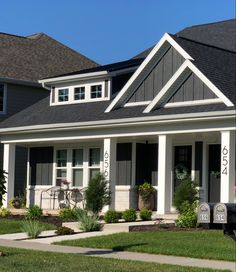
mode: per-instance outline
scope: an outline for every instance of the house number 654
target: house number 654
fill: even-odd
[[[228,167],[228,150],[226,146],[224,146],[224,148],[222,150],[222,169],[223,167],[222,174],[228,175],[226,174],[228,174],[227,165]]]

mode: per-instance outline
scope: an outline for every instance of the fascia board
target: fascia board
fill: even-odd
[[[76,80],[87,79],[95,77],[105,76],[109,74],[108,73],[107,71],[101,71],[99,72],[88,73],[73,75],[69,76],[65,76],[52,78],[39,80],[38,82],[42,84],[47,85],[65,82],[76,81]]]
[[[158,43],[156,45],[151,51],[149,54],[136,71],[127,82],[113,101],[107,108],[105,111],[106,113],[111,111],[115,106],[124,94],[125,94],[132,84],[137,78],[159,50],[166,41],[171,45],[186,59],[193,60],[193,59],[177,42],[167,33],[165,33]]]

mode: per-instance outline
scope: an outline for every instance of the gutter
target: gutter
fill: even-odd
[[[0,77],[0,81],[2,82],[15,84],[20,85],[24,85],[31,86],[35,87],[42,88],[42,85],[40,83],[32,81],[22,80],[10,78],[2,77]]]
[[[0,129],[0,134],[18,133],[33,132],[59,131],[63,130],[84,129],[88,128],[89,129],[116,127],[136,125],[144,125],[157,124],[178,122],[203,121],[229,119],[235,119],[236,114],[236,110],[230,110],[225,112],[219,111],[203,113],[180,114],[176,115],[177,114],[158,116],[142,117],[115,119],[96,121],[83,122],[63,123],[42,125],[24,126],[21,127],[5,128]]]

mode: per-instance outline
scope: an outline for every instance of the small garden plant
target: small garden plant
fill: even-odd
[[[31,239],[36,239],[41,234],[44,229],[44,228],[39,222],[39,221],[28,219],[30,220],[25,220],[22,224],[22,231],[27,233],[28,237]]]
[[[74,230],[70,228],[63,226],[62,227],[58,227],[55,233],[58,235],[69,235],[74,234]]]
[[[123,219],[127,222],[132,222],[136,221],[137,217],[136,212],[133,208],[132,208],[125,210],[122,214],[122,219]]]
[[[5,208],[1,208],[0,211],[0,217],[6,217],[10,215],[11,214],[10,210],[9,210]]]
[[[43,214],[43,211],[39,206],[35,205],[27,209],[27,211],[26,218],[32,220],[36,220],[40,219]]]
[[[187,228],[193,228],[197,226],[197,215],[196,210],[197,200],[199,199],[198,194],[197,184],[196,183],[192,181],[190,176],[189,176],[183,180],[177,188],[175,193],[174,196],[174,204],[176,208],[179,212],[180,213],[176,223],[178,227]]]
[[[109,210],[105,213],[104,219],[106,223],[118,223],[119,219],[119,213],[114,210],[111,209]]]
[[[145,208],[143,208],[140,212],[140,218],[144,221],[150,221],[152,218],[152,211]]]
[[[5,184],[6,182],[6,177],[7,173],[5,171],[1,170],[0,171],[0,209],[3,205],[4,195],[5,195],[7,191],[6,192],[6,188]]]
[[[102,225],[103,224],[99,223],[97,216],[93,214],[89,214],[86,212],[80,214],[78,219],[79,223],[79,228],[84,231],[88,232],[95,231],[100,231],[102,229]]]
[[[105,205],[109,205],[111,202],[111,191],[109,190],[108,181],[107,181],[102,173],[98,173],[97,175],[90,180],[87,190],[85,191],[86,209],[87,211],[91,211],[93,214],[98,215],[99,213]]]

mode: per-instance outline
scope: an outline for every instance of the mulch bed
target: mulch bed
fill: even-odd
[[[47,216],[43,216],[38,220],[43,223],[47,223],[52,224],[58,227],[61,227],[62,225],[62,221],[60,217],[56,216],[53,216],[49,215]],[[18,220],[20,221],[25,220],[25,215],[15,215],[11,214],[5,217],[1,217],[0,218],[1,221],[1,218],[4,219],[11,219]]]

